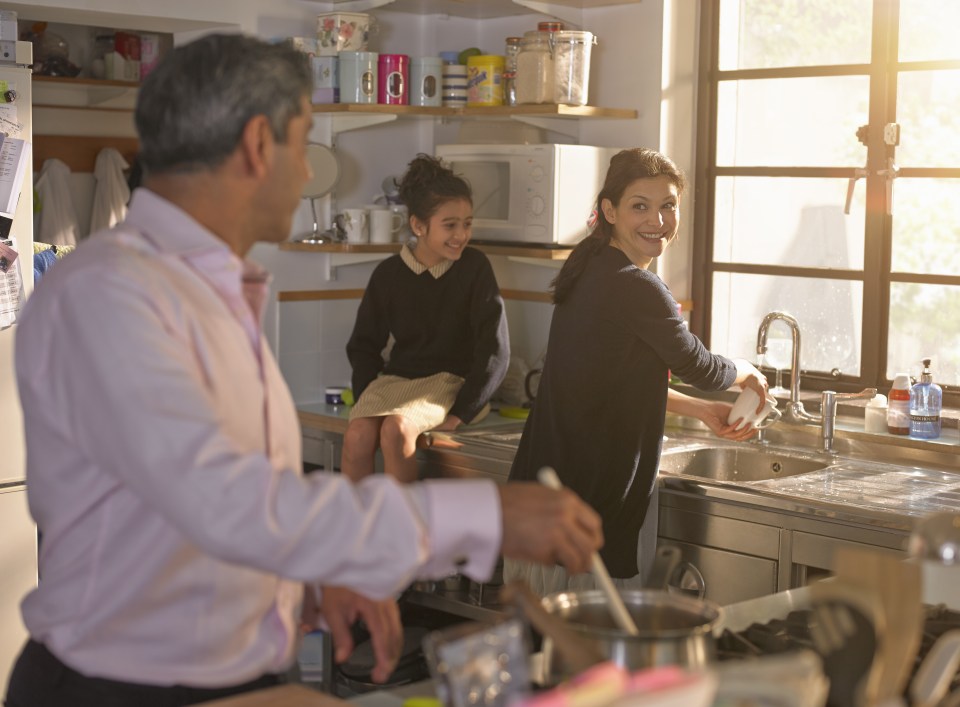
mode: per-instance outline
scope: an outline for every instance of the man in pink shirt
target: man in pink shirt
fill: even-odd
[[[337,474],[301,475],[300,428],[291,396],[260,331],[260,313],[267,291],[267,274],[244,256],[256,241],[285,241],[302,186],[310,175],[305,158],[310,111],[311,74],[304,58],[292,49],[237,35],[213,35],[173,50],[144,82],[135,111],[146,181],[134,194],[127,219],[113,229],[96,234],[49,272],[24,308],[16,343],[17,377],[25,417],[28,498],[42,536],[39,586],[24,599],[23,616],[31,636],[14,669],[6,696],[7,707],[170,706],[202,702],[272,684],[292,662],[303,582],[316,588],[319,611],[332,631],[339,661],[352,651],[348,623],[361,616],[372,634],[378,664],[373,677],[383,681],[396,664],[402,631],[393,595],[416,578],[440,577],[458,570],[480,581],[489,577],[499,554],[586,570],[602,539],[599,517],[570,492],[554,492],[534,484],[495,485],[485,481],[435,481],[403,486],[382,474],[355,485]]]

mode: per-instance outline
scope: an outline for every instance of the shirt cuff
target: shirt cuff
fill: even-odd
[[[498,492],[494,482],[485,480],[462,480],[432,480],[412,485],[410,489],[416,492],[417,500],[426,519],[430,554],[419,573],[423,579],[441,578],[458,572],[478,582],[489,581],[499,558],[502,535],[502,516]]]

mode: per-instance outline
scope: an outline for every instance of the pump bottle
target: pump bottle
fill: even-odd
[[[941,431],[942,390],[940,386],[933,382],[933,377],[930,369],[931,358],[922,359],[923,367],[920,381],[912,387],[910,398],[910,437],[925,439],[934,439],[939,438]]]

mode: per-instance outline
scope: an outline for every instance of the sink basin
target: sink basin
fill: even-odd
[[[680,474],[718,481],[742,482],[767,480],[801,474],[826,468],[826,464],[815,460],[752,449],[721,447],[711,447],[673,452],[663,452],[660,463],[660,472],[666,474]]]

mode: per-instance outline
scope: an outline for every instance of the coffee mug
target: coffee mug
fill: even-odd
[[[399,217],[399,226],[396,233],[396,241],[405,242],[411,238],[413,234],[409,224],[409,218],[407,206],[403,204],[392,204],[388,206],[391,212]]]
[[[758,429],[764,429],[779,420],[782,414],[777,407],[777,400],[768,394],[764,405],[759,414],[756,412],[759,401],[759,395],[751,388],[745,388],[740,394],[732,407],[727,420],[727,424],[733,424],[742,417],[742,421],[735,428],[739,430],[748,425]]]
[[[387,207],[372,206],[368,207],[370,239],[371,243],[391,243],[395,241],[403,225],[403,219],[401,214],[392,211]]]
[[[367,243],[369,240],[369,233],[367,227],[367,213],[365,209],[361,208],[347,208],[337,218],[337,222],[341,227],[349,243]]]

